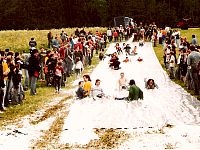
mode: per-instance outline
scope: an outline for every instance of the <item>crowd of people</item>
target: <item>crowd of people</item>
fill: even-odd
[[[110,55],[109,67],[116,70],[120,69],[120,63],[118,56],[122,53],[126,53],[126,59],[122,61],[125,63],[130,61],[129,56],[133,55],[137,55],[137,46],[131,48],[129,44],[123,43],[123,46],[119,46],[119,42],[126,40],[133,35],[134,37],[134,41],[139,41],[139,46],[143,46],[145,41],[152,41],[154,47],[157,43],[157,41],[164,46],[163,55],[165,66],[170,72],[170,77],[179,79],[186,83],[189,89],[194,89],[196,95],[199,95],[200,81],[200,54],[199,52],[200,48],[195,35],[192,35],[192,41],[189,43],[186,37],[181,37],[179,30],[171,30],[168,26],[164,29],[158,29],[154,22],[148,26],[141,23],[137,26],[129,26],[125,27],[121,26],[114,29],[108,28],[107,32],[103,33],[96,31],[96,33],[86,32],[83,28],[80,32],[78,28],[72,35],[68,35],[64,30],[59,34],[53,35],[50,31],[47,35],[48,48],[42,47],[37,50],[37,41],[32,37],[29,43],[30,52],[21,54],[18,52],[13,52],[8,49],[2,50],[0,52],[0,110],[2,111],[11,104],[18,104],[22,103],[25,96],[24,91],[30,90],[30,95],[37,95],[36,86],[38,79],[42,82],[45,82],[47,86],[54,86],[56,94],[60,92],[62,86],[65,86],[65,82],[74,72],[78,78],[86,65],[91,65],[94,54],[98,54],[101,61],[105,58],[104,49],[106,48],[107,42],[116,42],[116,52]],[[95,88],[92,90],[90,84],[84,84],[90,81],[89,76],[84,76],[84,82],[79,83],[80,88],[76,93],[83,93],[82,97],[90,95],[97,95],[98,91],[103,91],[99,89],[100,81],[98,78],[95,84]],[[145,82],[149,84],[154,83],[153,79]],[[135,85],[135,81],[130,81],[130,86]],[[143,61],[143,58],[138,58],[138,61]]]
[[[36,85],[38,81],[43,82],[48,86],[55,86],[55,93],[59,93],[62,86],[65,86],[65,82],[71,75],[75,73],[78,78],[85,67],[92,64],[92,59],[95,54],[104,55],[104,50],[107,44],[107,37],[106,33],[101,33],[97,30],[96,33],[86,32],[83,28],[80,32],[78,29],[71,36],[67,35],[67,33],[63,31],[59,34],[53,35],[50,31],[47,35],[48,48],[42,47],[37,50],[37,41],[32,37],[29,43],[29,53],[25,53],[14,52],[8,49],[0,51],[0,111],[4,111],[6,107],[10,105],[14,105],[19,104],[23,102],[25,96],[24,91],[30,90],[30,95],[37,95]]]
[[[199,95],[200,83],[200,47],[198,43],[197,39],[195,35],[192,35],[192,40],[188,41],[186,37],[181,37],[180,32],[181,31],[175,30],[167,34],[164,44],[164,55],[163,55],[165,66],[169,71],[170,73],[170,78],[174,79],[175,78],[182,81],[186,84],[188,89],[193,90],[195,95]]]

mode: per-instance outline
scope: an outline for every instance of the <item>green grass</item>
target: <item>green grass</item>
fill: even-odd
[[[196,34],[197,39],[200,38],[200,28],[191,28],[188,30],[181,30],[181,37],[187,37],[189,44],[191,41],[193,33],[195,36]],[[163,46],[161,45],[157,45],[157,47],[154,47],[154,50],[159,61],[164,70],[167,71],[168,75],[170,73],[166,70],[163,59]],[[176,79],[172,79],[172,81],[173,81],[177,84],[178,84],[191,94],[194,95],[194,91],[192,90],[188,90],[185,84],[181,81]],[[200,101],[200,96],[196,96],[198,100],[199,99]],[[178,54],[178,49],[177,52]],[[200,43],[200,40],[199,41]]]
[[[4,50],[7,48],[8,48],[12,51],[17,51],[22,52],[23,50],[28,51],[29,47],[29,44],[28,44],[31,38],[34,37],[37,43],[37,47],[38,49],[42,47],[43,46],[47,47],[47,35],[50,30],[13,30],[9,30],[7,31],[0,31],[0,40],[1,42],[0,49]],[[53,37],[55,37],[56,33],[59,37],[61,32],[63,29],[68,35],[69,37],[72,33],[74,36],[74,30],[75,32],[76,28],[65,28],[61,29],[51,29],[51,31],[53,35]],[[85,29],[86,32],[90,31],[93,33],[95,33],[97,31],[102,32],[104,32],[108,29],[100,27],[89,28],[90,27],[86,28]],[[79,32],[81,29],[80,27]]]

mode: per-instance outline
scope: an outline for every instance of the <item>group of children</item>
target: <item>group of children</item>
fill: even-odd
[[[79,81],[79,86],[77,91],[76,92],[77,97],[80,99],[87,97],[89,97],[89,96],[94,98],[96,97],[101,98],[105,95],[102,88],[101,89],[100,83],[101,83],[100,79],[96,79],[95,84],[96,85],[92,86],[91,80],[89,75],[84,75],[83,77],[83,81]]]
[[[82,99],[86,97],[92,97],[94,100],[96,97],[101,98],[105,97],[104,91],[100,85],[101,81],[98,79],[96,79],[95,84],[96,85],[92,86],[91,80],[89,75],[84,75],[83,77],[83,81],[81,81],[79,82],[79,86],[76,92],[76,95],[78,99]],[[116,97],[115,96],[115,100],[126,100],[131,101],[141,99],[143,99],[143,91],[137,86],[136,85],[135,80],[131,79],[128,84],[128,82],[127,78],[125,76],[124,72],[120,72],[120,77],[117,82],[119,87],[118,91],[121,92],[119,91],[127,90],[129,93],[127,97],[120,98]],[[147,81],[146,77],[144,81],[145,83],[145,88],[148,89],[153,89],[158,88],[158,86],[154,81],[153,79],[148,79]]]
[[[116,51],[112,54],[108,55],[111,57],[109,61],[109,67],[112,69],[117,70],[121,69],[120,68],[121,61],[120,63],[118,55],[125,54],[126,56],[126,57],[122,62],[126,63],[132,61],[129,58],[129,56],[133,56],[137,55],[137,46],[134,46],[133,50],[130,45],[131,44],[125,44],[124,42],[122,47],[120,47],[119,42],[118,44],[117,42],[115,47]],[[137,61],[141,62],[142,61],[144,60],[140,57],[138,57]]]

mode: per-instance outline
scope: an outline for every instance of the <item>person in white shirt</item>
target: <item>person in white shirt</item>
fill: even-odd
[[[83,70],[83,64],[81,60],[80,61],[80,57],[77,57],[76,60],[75,66],[75,70],[77,77],[80,77],[80,75]]]
[[[172,80],[175,76],[175,58],[173,54],[174,53],[170,53],[169,67],[170,74],[170,78],[172,78]]]
[[[178,49],[180,45],[180,32],[177,28],[177,31],[176,29],[173,35],[175,38],[175,42],[177,46]]]
[[[101,88],[100,83],[101,81],[98,79],[96,79],[95,83],[95,87],[94,85],[91,90],[91,95],[90,93],[91,97],[95,98],[94,97],[102,98],[104,95],[103,89]]]

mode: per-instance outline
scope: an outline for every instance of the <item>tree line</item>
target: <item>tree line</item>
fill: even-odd
[[[191,18],[193,24],[200,24],[200,1],[198,0],[41,0],[0,0],[0,30],[15,29],[41,29],[62,28],[66,27],[101,26],[113,26],[113,18],[117,16],[125,16],[132,17],[135,21],[139,23],[141,21],[146,23],[150,23],[155,21],[158,26],[170,25],[172,26],[176,24],[180,19],[185,18]]]

